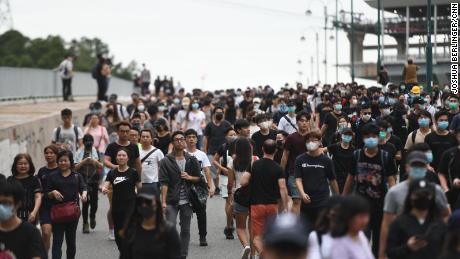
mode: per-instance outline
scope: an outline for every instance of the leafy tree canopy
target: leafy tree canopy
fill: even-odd
[[[132,61],[125,67],[121,62],[116,64],[114,56],[110,53],[108,44],[97,38],[89,38],[83,37],[80,39],[74,39],[69,42],[65,42],[65,40],[59,36],[50,35],[45,38],[40,38],[32,39],[25,36],[18,31],[14,30],[10,30],[0,35],[0,66],[21,67],[31,67],[47,69],[51,69],[56,67],[61,62],[65,55],[72,54],[77,58],[74,62],[74,70],[86,72],[90,72],[97,61],[96,54],[101,53],[112,61],[112,74],[118,77],[130,80],[135,71],[139,70],[137,62]]]

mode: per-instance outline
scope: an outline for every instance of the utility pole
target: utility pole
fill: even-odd
[[[317,82],[319,85],[320,81],[319,64],[319,35],[317,31],[316,34],[316,58],[317,74]]]
[[[351,74],[352,82],[355,82],[355,70],[354,58],[355,60],[354,53],[354,40],[355,42],[354,35],[354,21],[353,4],[353,0],[351,0]]]
[[[312,84],[314,82],[313,77],[314,79],[314,68],[313,70],[314,66],[314,58],[312,55],[310,58],[310,64],[311,78],[310,76]]]
[[[427,0],[427,36],[426,57],[426,77],[427,91],[430,92],[432,91],[432,80],[433,82],[432,75],[432,52],[431,31],[431,0]]]
[[[378,16],[377,27],[378,45],[378,51],[377,56],[378,54],[377,61],[377,74],[378,74],[380,69],[381,63],[381,0],[378,0]]]
[[[324,61],[325,73],[324,84],[327,83],[328,79],[327,74],[327,24],[328,20],[327,7],[328,6],[324,5],[324,15],[325,19],[324,30]]]
[[[335,9],[336,7],[335,14],[335,21],[336,23],[335,28],[336,46],[335,56],[336,62],[336,70],[335,68],[336,76],[336,84],[338,81],[338,28],[337,24],[338,20],[338,0],[336,0],[335,3]]]

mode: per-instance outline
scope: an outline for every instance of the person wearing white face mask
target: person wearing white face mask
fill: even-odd
[[[356,135],[355,142],[355,146],[359,148],[364,146],[364,144],[362,140],[361,133],[362,128],[366,125],[375,121],[372,117],[372,112],[371,107],[367,104],[365,104],[361,106],[360,117],[353,125],[352,123],[352,127],[353,133],[354,131]]]
[[[18,182],[12,182],[0,181],[0,188],[0,256],[3,258],[30,258],[34,259],[45,258],[47,257],[40,233],[36,227],[29,223],[20,219],[17,215],[17,211],[21,204],[24,194],[24,190]]]
[[[276,140],[276,131],[272,129],[272,125],[273,125],[271,116],[267,114],[260,114],[255,117],[255,120],[260,129],[260,130],[254,133],[251,138],[254,142],[254,148],[255,154],[260,158],[264,157],[263,156],[263,152],[262,147],[265,140],[269,139]]]
[[[302,200],[300,212],[302,217],[308,224],[314,224],[318,217],[319,212],[326,207],[326,203],[329,197],[331,189],[334,194],[338,194],[339,190],[332,160],[327,155],[323,154],[321,147],[321,135],[320,131],[314,130],[307,133],[305,137],[307,141],[306,145],[307,151],[296,158],[294,171],[295,169],[296,186]]]

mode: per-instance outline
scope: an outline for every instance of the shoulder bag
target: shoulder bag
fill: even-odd
[[[74,221],[78,221],[79,218],[81,213],[78,201],[79,179],[77,174],[75,174],[76,180],[76,187],[77,197],[75,201],[63,202],[52,206],[51,211],[51,219],[53,223],[65,223]]]

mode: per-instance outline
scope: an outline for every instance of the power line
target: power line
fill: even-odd
[[[264,12],[267,14],[284,15],[294,17],[303,18],[307,18],[303,12],[302,13],[279,9],[265,7],[263,6],[254,5],[238,2],[229,1],[225,0],[195,0],[191,2],[198,3],[196,2],[208,3],[230,7],[232,7],[236,9],[238,8],[255,11]],[[324,19],[322,17],[318,16],[310,16],[308,18],[320,19]],[[190,3],[190,1],[186,2]]]

